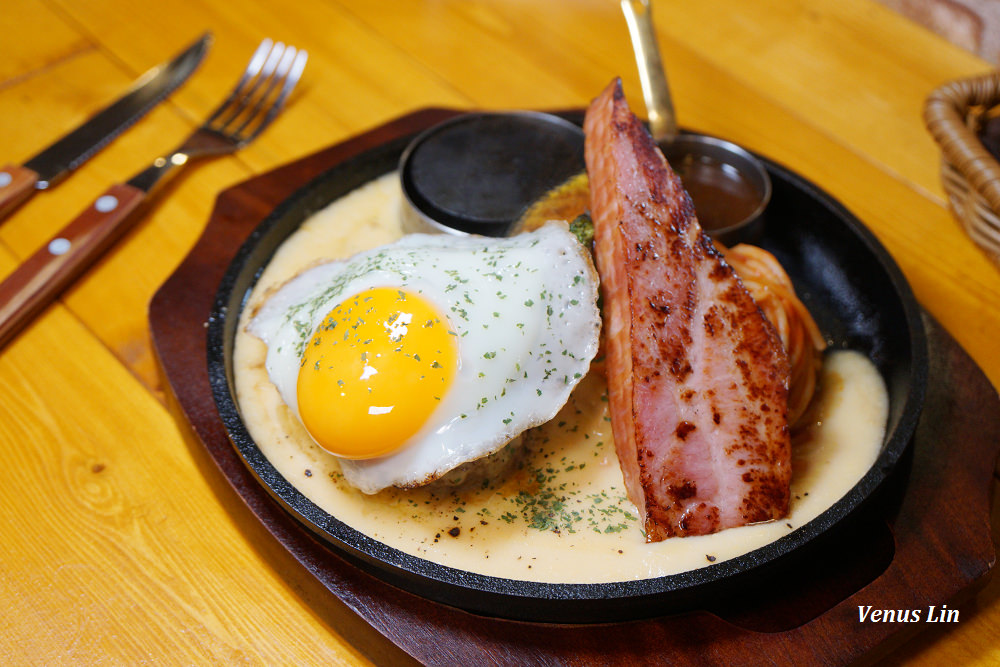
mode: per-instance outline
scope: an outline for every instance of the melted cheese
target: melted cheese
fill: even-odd
[[[245,322],[270,290],[315,261],[342,257],[400,238],[401,194],[396,173],[390,173],[343,197],[306,221],[279,249],[258,282],[243,313],[234,353],[236,396],[249,432],[274,467],[310,500],[347,525],[403,552],[451,567],[492,576],[552,583],[597,583],[633,580],[679,573],[739,556],[783,537],[820,514],[850,490],[875,461],[881,446],[888,412],[887,392],[879,373],[865,356],[848,350],[827,353],[814,413],[816,422],[794,439],[791,515],[785,520],[723,531],[714,535],[678,538],[647,545],[633,505],[627,500],[612,438],[602,369],[596,363],[556,419],[530,433],[502,472],[456,486],[441,483],[415,490],[387,490],[369,497],[344,482],[336,458],[317,448],[279,397],[264,368],[265,345],[244,331]]]

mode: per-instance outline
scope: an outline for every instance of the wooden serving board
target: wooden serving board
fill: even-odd
[[[237,495],[280,544],[327,589],[385,637],[419,661],[429,664],[734,664],[738,663],[839,664],[883,654],[921,631],[923,623],[860,623],[858,609],[921,609],[926,620],[928,606],[955,605],[983,585],[996,557],[990,529],[990,496],[1000,444],[1000,400],[988,380],[945,330],[926,317],[931,365],[926,402],[911,452],[878,498],[805,562],[768,575],[761,583],[722,600],[706,600],[702,611],[641,621],[597,626],[549,625],[481,617],[412,595],[359,570],[295,521],[259,485],[229,441],[214,405],[207,369],[205,328],[219,281],[241,243],[274,206],[326,169],[387,141],[407,136],[459,112],[426,108],[221,192],[203,236],[180,266],[153,297],[149,312],[154,347],[178,417],[189,423],[195,446],[205,448]]]

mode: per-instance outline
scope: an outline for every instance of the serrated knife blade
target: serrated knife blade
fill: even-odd
[[[172,59],[151,69],[138,78],[121,97],[93,115],[86,121],[21,165],[8,165],[0,169],[0,220],[21,205],[35,192],[53,187],[75,169],[131,126],[184,82],[202,61],[211,42],[211,33],[206,33]]]

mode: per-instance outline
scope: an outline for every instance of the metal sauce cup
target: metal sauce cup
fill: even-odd
[[[404,196],[402,223],[404,232],[439,232],[503,237],[515,232],[514,226],[528,207],[551,189],[584,170],[583,133],[580,127],[558,116],[539,112],[464,113],[430,128],[416,137],[401,156],[399,172]]]
[[[681,133],[661,149],[673,169],[677,172],[693,202],[699,222],[705,231],[722,244],[731,245],[741,241],[750,241],[759,237],[763,224],[763,215],[770,200],[772,185],[768,174],[761,161],[741,147],[728,141],[707,135]]]
[[[637,63],[646,106],[650,131],[673,169],[680,177],[693,202],[699,222],[704,230],[719,242],[729,245],[741,241],[751,241],[759,235],[765,210],[770,200],[772,186],[765,165],[749,152],[733,143],[707,135],[679,132],[666,76],[660,56],[653,25],[649,0],[622,0],[621,4],[628,26]]]

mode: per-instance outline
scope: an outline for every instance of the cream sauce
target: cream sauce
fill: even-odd
[[[346,256],[400,238],[401,194],[396,173],[390,173],[339,199],[307,220],[279,249],[260,278],[243,313],[234,353],[236,391],[244,422],[258,446],[278,471],[308,498],[342,522],[396,549],[440,564],[486,575],[552,583],[600,583],[641,579],[679,573],[734,558],[779,539],[810,521],[847,493],[875,462],[883,440],[889,402],[882,378],[866,356],[850,351],[828,352],[822,371],[813,424],[795,438],[791,511],[786,520],[726,530],[715,535],[675,538],[647,545],[633,505],[627,500],[612,438],[602,368],[596,363],[555,419],[525,436],[523,453],[487,484],[471,483],[453,488],[442,484],[407,491],[390,489],[370,497],[344,482],[336,458],[316,446],[280,398],[264,369],[265,345],[244,331],[246,320],[272,289],[314,262]]]

